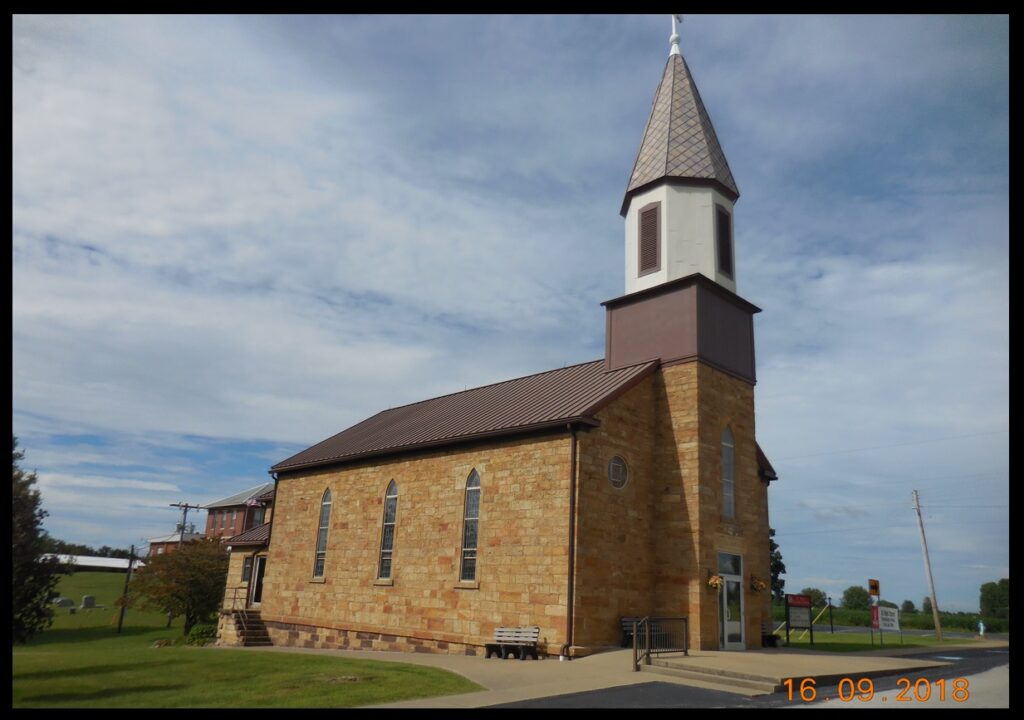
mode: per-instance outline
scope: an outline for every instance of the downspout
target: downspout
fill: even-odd
[[[272,471],[268,471],[274,479],[274,497],[272,503],[272,511],[270,528],[268,530],[268,537],[266,542],[267,556],[267,563],[269,560],[269,552],[273,529],[273,509],[276,509],[278,482],[279,481],[278,474]],[[258,549],[254,552],[253,569],[253,575],[255,575],[255,558],[259,551]]]
[[[269,471],[274,481],[274,498],[272,502],[272,517],[273,515],[273,511],[276,507],[278,483],[278,474],[272,471]],[[267,548],[269,556],[269,550],[273,529],[272,518],[271,520],[271,525],[268,531]]]
[[[567,641],[560,649],[560,660],[571,660],[569,653],[574,641],[573,622],[574,594],[575,538],[576,512],[575,505],[577,477],[576,469],[577,449],[578,442],[573,424],[568,424],[568,428],[571,437],[569,478],[570,482],[569,511],[568,564],[567,597]]]

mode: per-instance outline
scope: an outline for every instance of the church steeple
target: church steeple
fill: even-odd
[[[739,192],[724,153],[682,53],[670,55],[654,99],[652,109],[627,187],[621,214],[625,215],[630,195],[651,183],[670,178],[715,184],[734,201],[739,197]]]
[[[654,98],[651,111],[628,183],[620,212],[626,219],[627,260],[626,267],[626,290],[632,292],[698,272],[736,292],[732,234],[732,213],[739,191],[706,109],[678,44],[679,38],[674,17],[671,51]]]

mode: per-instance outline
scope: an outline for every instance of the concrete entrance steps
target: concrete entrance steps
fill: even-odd
[[[781,649],[777,650],[752,650],[739,652],[713,651],[691,651],[689,656],[678,655],[653,657],[651,666],[641,666],[642,670],[676,677],[680,679],[714,683],[724,689],[751,694],[768,694],[784,690],[783,681],[791,677],[797,686],[802,678],[814,678],[818,686],[836,685],[844,677],[874,677],[937,666],[945,664],[931,660],[905,657],[865,656],[858,653],[842,654]]]
[[[641,665],[641,671],[671,676],[700,682],[702,686],[706,686],[728,692],[736,692],[742,689],[746,695],[771,694],[782,689],[781,680],[770,676],[756,675],[716,668],[709,668],[686,663],[684,659],[677,660],[652,658],[651,665]]]
[[[236,611],[235,616],[236,631],[243,647],[263,647],[272,646],[272,641],[258,611],[248,610]]]

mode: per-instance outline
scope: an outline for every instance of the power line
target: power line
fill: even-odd
[[[930,476],[926,478],[907,478],[902,475],[893,475],[874,472],[870,473],[871,477],[901,480],[907,483],[932,483],[941,480],[959,480],[1000,475],[1004,475],[1008,476],[1010,470],[1004,469],[998,471],[967,474],[957,474],[942,476]],[[962,492],[958,494],[949,492],[945,493],[939,493],[939,496],[950,495],[954,497],[962,496]]]
[[[938,438],[886,445],[840,450],[834,450],[798,456],[789,456],[776,459],[778,461],[807,458],[839,454],[900,447],[969,438],[994,435],[1008,432],[1008,430],[999,431]]]
[[[855,532],[877,530],[904,530],[908,526],[888,524],[890,525],[831,528],[827,530],[789,532],[776,527],[776,537],[783,538],[806,535],[827,534],[837,535],[850,532]],[[991,524],[991,520],[964,521],[952,520],[950,521],[935,521],[930,524],[934,525],[945,526],[957,526],[982,524],[986,525]]]
[[[931,504],[923,505],[922,508],[927,510],[934,508],[954,508],[958,509],[967,508],[1008,508],[1008,503],[1003,504],[981,505],[964,505],[942,504]]]

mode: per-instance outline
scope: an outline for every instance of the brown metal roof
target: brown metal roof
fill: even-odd
[[[755,442],[757,457],[759,475],[768,482],[779,479],[774,469],[759,445]]]
[[[597,424],[593,414],[652,372],[659,364],[655,360],[606,372],[602,359],[468,390],[384,411],[277,464],[270,470],[278,472],[342,462],[369,456],[388,454],[415,448],[445,445],[476,439],[501,436],[564,425],[570,422]]]
[[[267,544],[270,534],[271,523],[268,522],[225,540],[225,544],[233,546],[246,545],[263,545]]]
[[[663,178],[676,178],[717,183],[733,201],[739,196],[739,192],[707,112],[685,61],[681,55],[670,55],[654,99],[651,112],[629,181],[621,212],[625,215],[629,197],[635,191]]]

